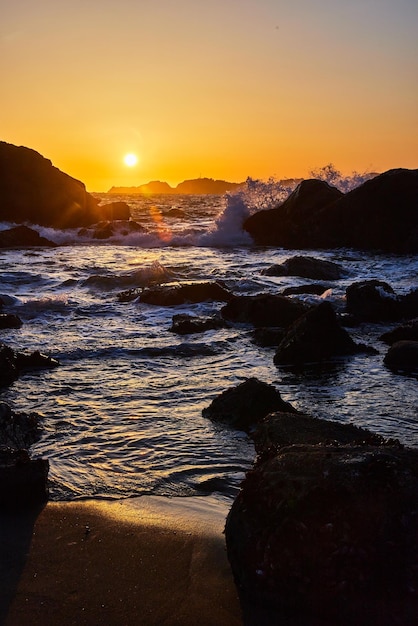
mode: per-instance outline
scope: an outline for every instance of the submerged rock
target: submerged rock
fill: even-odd
[[[280,327],[284,328],[288,326],[309,309],[309,306],[301,302],[281,295],[267,294],[261,294],[253,296],[233,296],[230,300],[221,310],[222,316],[227,320],[235,322],[252,324],[256,327]]]
[[[318,280],[337,280],[341,278],[345,275],[344,269],[339,264],[332,262],[307,256],[296,256],[288,259],[282,263],[274,265],[262,271],[262,274],[270,276],[296,276]]]
[[[163,306],[172,306],[190,303],[196,303],[208,301],[222,301],[226,302],[230,300],[232,295],[227,289],[217,282],[204,282],[200,283],[196,283],[168,285],[146,288],[140,294],[140,302],[148,304]]]
[[[22,325],[22,321],[17,315],[11,314],[0,314],[0,329],[16,329],[21,327]]]
[[[253,343],[259,346],[264,347],[277,347],[283,339],[285,332],[283,328],[271,327],[263,328],[265,327],[261,327],[255,329],[252,334],[252,339]]]
[[[16,352],[11,348],[0,342],[0,387],[8,386],[18,378],[20,373],[28,370],[58,367],[59,363],[56,359],[36,351],[28,354],[20,352]]]
[[[349,335],[346,330],[341,327],[332,306],[327,302],[323,302],[300,317],[287,331],[282,341],[278,346],[274,359],[275,365],[290,365],[322,361],[337,356],[351,355],[363,351],[371,351],[372,349],[356,344]]]
[[[273,386],[262,382],[255,378],[250,378],[237,386],[227,390],[213,400],[209,406],[202,411],[202,415],[214,421],[222,422],[234,428],[248,432],[261,420],[270,413],[276,411],[283,411],[296,412],[296,409],[282,399],[278,390]]]
[[[12,248],[16,247],[20,248],[29,247],[56,247],[57,244],[39,235],[38,232],[24,225],[20,225],[0,232],[0,248]]]
[[[390,369],[396,372],[418,373],[418,341],[408,340],[401,340],[392,344],[387,353],[384,359],[385,365]]]
[[[169,329],[169,331],[181,335],[204,332],[210,330],[215,330],[227,327],[226,323],[219,315],[215,315],[208,317],[195,316],[187,314],[178,314],[173,316],[172,321],[172,325]]]
[[[416,320],[412,320],[408,323],[401,325],[396,328],[381,335],[380,340],[383,341],[389,345],[391,345],[397,341],[406,340],[418,341],[418,319],[414,319]]]

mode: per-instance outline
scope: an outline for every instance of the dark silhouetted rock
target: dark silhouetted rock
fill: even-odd
[[[49,240],[39,235],[38,232],[24,225],[21,225],[10,229],[0,231],[0,248],[12,248],[16,247],[20,248],[29,247],[56,247],[56,244]]]
[[[100,207],[96,199],[87,192],[84,184],[59,170],[47,159],[34,150],[24,147],[20,147],[0,141],[0,219],[4,221],[17,222],[27,222],[55,228],[73,228],[91,225],[104,219],[115,218],[129,219],[129,207],[124,203],[114,203]],[[47,245],[45,244],[30,244],[34,245]]]
[[[230,321],[251,324],[257,327],[287,327],[310,308],[309,306],[297,301],[280,295],[266,294],[251,296],[235,296],[221,309],[221,313],[224,318]]]
[[[165,215],[166,217],[180,219],[184,218],[186,214],[184,210],[177,208],[172,208],[166,212]]]
[[[387,353],[384,359],[385,366],[394,371],[402,371],[410,373],[418,373],[418,341],[406,340],[401,340],[392,344]]]
[[[41,416],[37,413],[29,413],[15,412],[6,402],[0,402],[0,449],[9,448],[17,450],[30,448],[36,442],[40,439],[42,431],[41,424]]]
[[[6,449],[0,451],[0,511],[18,510],[30,508],[41,505],[48,500],[48,479],[49,464],[47,460],[43,459],[39,459],[31,460],[26,450],[14,450]]]
[[[13,383],[18,377],[18,371],[15,360],[15,354],[13,350],[9,347],[4,344],[0,343],[0,387],[4,387],[9,385]]]
[[[329,285],[319,284],[307,284],[303,285],[286,287],[282,292],[283,296],[295,295],[304,294],[321,295],[331,287]]]
[[[317,214],[319,210],[338,199],[343,195],[339,190],[320,180],[303,180],[281,205],[273,209],[260,211],[252,215],[244,222],[243,227],[251,236],[257,245],[265,245],[282,246],[288,248],[311,248],[311,234],[306,227],[307,222],[312,221],[312,216]]]
[[[4,344],[0,342],[0,387],[8,386],[18,378],[20,373],[28,370],[39,369],[47,369],[56,367],[60,364],[56,359],[45,355],[37,351],[28,354],[20,352],[16,352],[12,349]]]
[[[22,321],[17,315],[11,314],[0,314],[0,329],[13,329],[20,328],[22,325]]]
[[[287,331],[274,356],[274,363],[278,365],[289,365],[316,362],[329,359],[336,356],[352,355],[365,350],[364,346],[357,345],[340,325],[332,306],[327,302],[323,302],[300,317]]]
[[[125,236],[133,233],[144,232],[145,228],[133,220],[120,220],[115,222],[107,221],[103,221],[96,224],[90,228],[83,228],[78,231],[78,236],[89,237],[96,239],[107,239],[114,236]]]
[[[405,295],[398,296],[400,303],[402,316],[406,319],[411,319],[418,316],[418,289],[415,289]]]
[[[418,613],[418,518],[417,513],[418,491],[418,451],[403,449],[399,446],[345,445],[291,445],[279,450],[277,454],[260,461],[247,475],[228,515],[225,530],[228,556],[239,591],[244,602],[269,611],[270,623],[296,626],[392,626],[415,626]]]
[[[391,345],[396,342],[404,340],[418,341],[418,319],[416,319],[411,321],[381,335],[380,339],[389,345]]]
[[[28,354],[20,352],[15,352],[15,359],[16,365],[19,371],[24,371],[36,369],[51,369],[56,367],[59,365],[59,361],[50,356],[42,354],[38,351],[33,352]]]
[[[384,282],[376,280],[368,280],[355,283],[347,287],[346,292],[346,311],[362,321],[377,321],[396,320],[401,318],[401,309],[398,298],[391,286]]]
[[[244,228],[252,237],[257,244],[279,246],[294,249],[347,247],[405,254],[418,252],[418,170],[397,169],[386,172],[367,181],[355,189],[344,195],[321,181],[304,181],[282,205],[271,210],[258,212],[248,218],[244,223]]]
[[[307,256],[296,256],[288,259],[280,264],[273,265],[266,269],[262,270],[262,275],[277,276],[295,276],[317,280],[337,280],[342,278],[345,274],[343,267],[336,263]]]
[[[169,329],[169,331],[181,335],[204,332],[210,330],[215,330],[227,327],[225,321],[218,315],[207,317],[194,316],[187,314],[178,314],[173,316],[172,321],[172,325]]]
[[[278,411],[286,411],[295,412],[296,410],[288,403],[282,400],[280,394],[274,386],[262,382],[255,378],[250,378],[237,386],[227,390],[213,400],[209,406],[202,411],[202,415],[214,421],[222,422],[234,428],[248,432],[262,419],[271,412]]]
[[[99,207],[101,215],[101,219],[106,220],[112,221],[117,220],[129,220],[131,213],[129,205],[125,202],[121,201],[117,201],[104,204],[100,204]]]
[[[202,283],[198,283],[167,285],[144,289],[140,295],[140,301],[143,303],[162,306],[173,306],[188,303],[196,303],[208,301],[221,301],[226,302],[231,299],[232,295],[230,292],[217,282],[206,282]]]
[[[274,346],[277,347],[282,340],[284,336],[285,332],[283,328],[269,327],[265,328],[261,327],[255,329],[252,334],[252,341],[257,345],[263,347],[270,347]]]

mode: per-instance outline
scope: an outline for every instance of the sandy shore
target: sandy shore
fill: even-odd
[[[226,555],[223,529],[228,506],[212,498],[176,498],[142,497],[118,501],[89,501],[65,503],[51,503],[32,515],[1,515],[0,520],[1,529],[0,550],[0,623],[6,626],[126,625],[161,626],[242,626],[242,616],[237,594]]]

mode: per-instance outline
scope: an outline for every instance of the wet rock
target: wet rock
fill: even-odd
[[[55,359],[49,356],[43,354],[37,351],[28,354],[20,352],[16,352],[12,349],[4,344],[0,342],[0,387],[8,386],[16,380],[22,372],[34,369],[53,368],[58,366],[59,362]]]
[[[248,432],[262,419],[271,412],[278,411],[282,411],[297,412],[289,403],[283,401],[278,390],[273,386],[262,382],[255,378],[250,378],[237,386],[226,390],[213,400],[209,406],[202,411],[203,417],[209,418],[214,421],[225,423],[234,428]]]
[[[102,219],[111,221],[116,220],[130,220],[131,211],[129,206],[126,202],[120,201],[115,201],[109,203],[103,204],[99,204],[98,207],[101,213]]]
[[[283,328],[278,328],[274,327],[266,328],[261,327],[255,329],[252,334],[252,342],[261,347],[270,347],[274,346],[277,347],[282,340],[284,336],[285,332]]]
[[[306,226],[306,222],[312,219],[312,215],[316,215],[322,208],[340,198],[343,194],[337,189],[320,180],[306,180],[301,182],[295,190],[281,205],[273,209],[260,211],[252,215],[244,222],[243,227],[258,245],[266,245],[281,246],[289,248],[303,248],[316,247],[310,245],[311,234]]]
[[[208,301],[221,301],[226,302],[231,299],[232,294],[218,282],[204,282],[200,283],[188,283],[172,285],[167,285],[144,289],[140,295],[140,302],[148,304],[163,306],[172,306],[190,303],[196,303]]]
[[[402,315],[398,297],[390,285],[385,282],[377,280],[368,280],[355,283],[346,288],[346,306],[347,312],[353,315],[358,319],[362,321],[380,321],[400,319]]]
[[[59,365],[59,361],[50,356],[43,354],[39,351],[35,351],[28,354],[20,352],[15,353],[15,361],[19,372],[24,371],[36,369],[49,369],[57,367]]]
[[[295,276],[317,280],[337,280],[342,278],[345,274],[344,269],[339,264],[332,262],[307,256],[294,256],[279,264],[273,265],[261,272],[263,275],[274,276]]]
[[[321,295],[331,287],[329,285],[319,284],[304,284],[306,285],[293,286],[285,288],[282,292],[283,296],[295,295],[304,294]]]
[[[57,244],[39,235],[38,232],[24,225],[20,225],[0,232],[0,248],[12,248],[16,247],[20,248],[31,247],[56,247]]]
[[[281,295],[267,294],[261,294],[253,296],[233,296],[230,300],[221,310],[221,314],[224,319],[234,322],[246,323],[254,325],[256,327],[280,327],[284,328],[288,326],[309,309],[308,305],[293,299],[287,298]]]
[[[355,343],[344,328],[340,326],[332,306],[327,302],[323,302],[300,317],[287,331],[274,356],[274,364],[279,365],[289,365],[323,361],[338,356],[352,355],[364,351],[372,351],[373,349]]]
[[[133,233],[144,232],[145,228],[138,223],[132,220],[121,220],[119,221],[102,221],[90,228],[83,228],[78,231],[79,236],[102,240],[107,239],[113,236],[125,236]]]
[[[39,459],[31,460],[26,450],[16,450],[4,449],[0,451],[0,511],[19,510],[35,507],[45,503],[48,499],[48,478],[49,464],[47,460],[43,459]]]
[[[218,315],[207,317],[195,316],[187,314],[178,314],[173,316],[172,321],[172,325],[169,329],[169,331],[181,335],[204,332],[210,330],[217,330],[226,327],[226,322]]]
[[[384,359],[385,365],[390,369],[396,372],[418,373],[418,341],[406,340],[401,340],[392,344],[387,353]]]
[[[380,336],[380,340],[383,341],[389,345],[402,340],[407,340],[418,341],[418,318],[405,324],[401,325],[394,329],[385,333]]]
[[[0,343],[0,387],[5,387],[13,383],[18,377],[18,371],[15,360],[15,354],[13,350],[4,344]]]
[[[418,451],[389,446],[321,445],[289,445],[258,464],[247,475],[227,518],[225,532],[228,557],[243,602],[269,611],[270,623],[297,626],[392,626],[396,624],[415,626],[418,610]]]
[[[29,414],[13,411],[11,407],[5,402],[0,402],[0,449],[9,448],[17,450],[22,449],[27,449],[40,439],[42,431],[41,424],[42,417],[37,413],[34,412]]]
[[[22,321],[17,315],[11,314],[0,314],[0,330],[5,329],[16,329],[21,327],[22,325]]]

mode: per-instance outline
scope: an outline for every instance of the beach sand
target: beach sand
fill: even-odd
[[[238,596],[227,559],[223,531],[228,505],[210,497],[176,498],[144,497],[114,501],[50,502],[42,509],[32,514],[1,514],[0,567],[0,623],[9,626],[125,625],[154,626],[240,626],[243,622]]]

